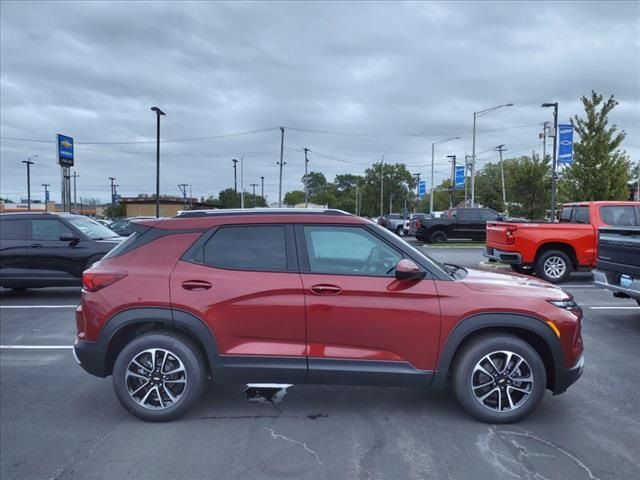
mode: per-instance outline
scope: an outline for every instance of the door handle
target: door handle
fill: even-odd
[[[188,281],[185,281],[181,283],[183,289],[192,291],[207,290],[211,288],[212,284],[206,281],[198,280],[192,280]]]
[[[42,244],[35,243],[30,245],[31,248],[42,248]]]
[[[327,284],[319,284],[311,287],[310,290],[314,293],[320,295],[336,295],[340,294],[343,290],[339,286]]]

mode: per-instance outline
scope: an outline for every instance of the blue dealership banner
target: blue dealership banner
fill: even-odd
[[[456,166],[455,177],[455,187],[457,188],[466,186],[465,185],[465,167],[463,166]]]
[[[64,167],[69,167],[74,166],[74,149],[73,138],[65,135],[57,134],[57,148],[58,164]]]
[[[573,125],[567,124],[562,125],[558,125],[559,132],[558,153],[558,164],[571,164],[573,160]]]
[[[424,197],[426,194],[426,181],[422,180],[421,180],[418,185],[418,198],[424,198]]]

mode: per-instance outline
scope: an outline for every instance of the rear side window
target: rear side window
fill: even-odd
[[[461,209],[459,210],[458,211],[458,217],[457,215],[458,220],[478,220],[479,218],[479,211],[476,209]]]
[[[44,240],[48,241],[59,240],[62,235],[73,235],[73,232],[60,221],[56,219],[37,219],[31,221],[31,240]]]
[[[585,224],[589,224],[590,223],[589,214],[589,207],[578,207],[574,209],[574,217],[575,218],[571,219],[577,223]]]
[[[629,205],[620,205],[618,206],[605,206],[601,207],[601,214],[603,222],[608,225],[615,226],[633,226],[638,225],[638,221],[635,216],[634,207]]]
[[[0,223],[0,240],[27,240],[27,220],[2,220]]]
[[[500,216],[495,211],[487,209],[484,209],[480,211],[480,219],[483,220],[495,220]]]
[[[255,271],[287,271],[286,238],[284,225],[244,225],[222,227],[218,229],[204,247],[204,263],[210,266],[227,269]]]

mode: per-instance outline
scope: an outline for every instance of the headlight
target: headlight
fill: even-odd
[[[580,306],[572,299],[556,300],[548,300],[551,304],[555,306],[569,311],[580,317],[582,316],[582,310]]]

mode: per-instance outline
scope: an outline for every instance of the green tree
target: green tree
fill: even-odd
[[[516,160],[510,160],[509,169],[505,163],[505,171],[507,186],[507,201],[509,205],[509,215],[520,216],[533,220],[546,218],[546,213],[551,194],[551,169],[549,157],[542,159],[533,153],[532,157],[524,156]]]
[[[304,191],[295,190],[286,193],[282,202],[286,205],[294,205],[304,203],[305,195]]]
[[[309,202],[313,198],[325,192],[327,188],[328,184],[327,180],[324,174],[320,172],[316,172],[312,171],[305,176],[303,175],[302,179],[303,185],[307,183],[308,192],[309,198]]]
[[[111,204],[105,208],[103,214],[105,218],[121,218],[126,216],[126,209],[124,204],[117,204],[112,208]]]
[[[619,104],[612,95],[605,102],[602,95],[592,91],[590,96],[582,96],[582,101],[585,111],[585,117],[575,116],[571,121],[580,140],[574,144],[574,162],[565,169],[563,179],[560,183],[560,198],[567,201],[610,200],[627,200],[629,193],[628,187],[630,168],[628,156],[619,148],[626,136],[625,131],[618,131],[617,126],[609,124],[608,114]]]
[[[240,193],[238,193],[232,188],[228,188],[221,191],[218,196],[218,203],[221,208],[240,208],[241,204],[241,200]],[[210,196],[209,198],[213,200]]]
[[[366,170],[362,185],[362,200],[361,215],[376,216],[380,214],[380,203],[381,199],[380,195],[381,177],[383,181],[383,196],[382,200],[383,208],[383,213],[389,213],[390,204],[395,212],[402,211],[406,201],[407,205],[412,205],[415,195],[416,179],[406,167],[404,164],[397,164],[377,163]]]
[[[7,198],[4,198],[0,197],[0,202],[7,203],[14,203],[11,199]]]

